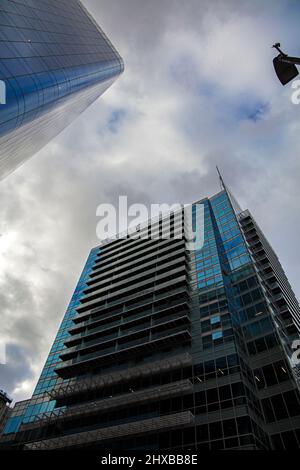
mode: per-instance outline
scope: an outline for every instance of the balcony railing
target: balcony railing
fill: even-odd
[[[158,330],[164,328],[164,330],[168,328],[173,332],[178,331],[174,329],[176,325],[186,323],[190,320],[188,312],[179,312],[177,315],[173,315],[166,318],[157,318],[155,324],[151,324],[150,319],[148,325],[142,325],[139,327],[128,329],[122,331],[118,330],[109,335],[107,334],[103,336],[99,335],[94,339],[87,342],[70,347],[59,356],[64,359],[70,358],[80,352],[88,350],[100,350],[101,354],[101,347],[106,344],[112,343],[116,344],[117,340],[119,344],[120,344],[126,340],[126,344],[130,344],[130,338],[141,334],[148,335],[152,334],[153,337],[158,337],[159,333]],[[163,331],[161,335],[165,335],[165,331]]]
[[[130,281],[127,285],[122,282],[116,284],[108,287],[106,286],[98,288],[94,288],[93,292],[86,294],[81,298],[80,302],[84,305],[94,302],[103,296],[106,295],[107,298],[120,296],[129,293],[127,292],[151,288],[155,288],[160,283],[166,282],[188,272],[187,266],[185,264],[178,267],[171,269],[159,274],[158,275],[156,270],[149,278],[145,279],[141,279],[142,276],[136,276],[136,278]]]
[[[186,427],[194,423],[194,415],[189,411],[163,416],[155,418],[132,422],[127,424],[121,424],[117,426],[108,427],[96,430],[67,435],[26,444],[25,447],[26,450],[45,450],[64,449],[72,447],[79,447],[85,445],[90,445],[107,440],[125,438],[129,436],[139,435],[143,435],[147,433],[156,433],[165,430],[165,429],[172,430]]]
[[[121,268],[117,270],[114,268],[107,272],[101,273],[96,276],[92,277],[87,283],[88,289],[93,288],[93,286],[99,285],[102,283],[113,282],[117,282],[125,278],[129,278],[140,273],[149,273],[154,270],[158,272],[175,263],[187,264],[187,254],[182,252],[182,249],[180,249],[158,258],[157,260],[157,256],[149,258],[151,259],[144,262],[141,267],[139,262],[132,266],[132,263],[128,263],[128,265]]]
[[[169,334],[166,332],[164,337],[151,341],[147,341],[141,344],[134,345],[117,351],[110,347],[103,355],[103,350],[100,357],[99,354],[93,354],[93,356],[88,359],[84,358],[78,358],[64,362],[64,363],[55,369],[55,371],[60,377],[65,378],[71,377],[81,372],[82,371],[89,370],[102,364],[120,360],[125,358],[127,356],[135,356],[148,350],[149,351],[158,350],[168,345],[177,344],[182,344],[192,340],[190,330],[185,329],[175,334]]]
[[[176,318],[184,313],[189,312],[189,304],[185,302],[178,303],[178,301],[169,302],[169,305],[164,308],[151,308],[142,312],[136,313],[138,314],[125,316],[131,311],[125,311],[116,315],[119,318],[113,322],[111,322],[107,325],[101,325],[105,319],[96,320],[89,322],[89,326],[100,323],[100,326],[86,331],[85,330],[80,334],[74,335],[66,340],[64,344],[67,346],[75,344],[83,340],[81,339],[96,336],[100,336],[100,334],[116,329],[120,328],[124,329],[127,325],[134,324],[143,320],[153,319],[153,325],[159,324],[164,322],[164,317],[165,317],[172,313],[172,318]]]
[[[108,289],[113,288],[122,288],[122,286],[126,287],[127,284],[134,284],[138,280],[143,280],[140,278],[144,278],[146,280],[154,279],[156,277],[179,267],[186,267],[187,265],[185,256],[177,257],[170,261],[170,256],[167,256],[163,264],[159,265],[156,262],[153,266],[153,262],[149,267],[143,266],[139,269],[133,269],[125,270],[117,275],[104,276],[104,277],[91,285],[84,291],[84,294],[87,295],[91,294],[104,288]]]
[[[55,410],[53,412],[40,415],[38,419],[32,423],[27,424],[22,426],[22,431],[29,430],[53,423],[76,418],[83,418],[95,414],[105,413],[105,412],[141,404],[146,402],[147,403],[183,395],[193,391],[193,383],[188,379],[160,386],[133,392],[109,398],[94,401]]]
[[[101,315],[98,321],[102,321],[110,318],[114,318],[124,313],[128,313],[135,310],[139,309],[139,312],[148,305],[155,304],[162,301],[164,299],[170,299],[175,296],[178,297],[178,295],[185,296],[185,298],[189,298],[189,290],[185,285],[172,289],[168,292],[164,292],[161,294],[155,294],[152,290],[149,294],[150,299],[146,300],[141,300],[137,301],[132,305],[122,309],[124,303],[128,302],[137,298],[136,295],[124,298],[116,303],[110,303],[87,312],[78,315],[71,320],[76,324],[81,323],[79,327],[74,327],[69,330],[70,332],[75,331],[83,326],[87,326],[91,324],[95,321],[91,318]],[[119,306],[119,312],[115,313],[111,312],[112,308],[114,310],[116,306]],[[107,313],[100,313],[107,311],[108,309]],[[177,299],[175,303],[178,303]]]
[[[121,302],[123,302],[136,299],[136,298],[141,297],[166,289],[171,288],[172,285],[187,283],[188,279],[188,273],[186,273],[177,277],[173,279],[169,279],[164,282],[158,283],[155,285],[151,285],[142,289],[136,291],[129,295],[126,295],[129,289],[125,289],[119,292],[115,292],[111,294],[107,294],[83,304],[77,308],[77,313],[83,313],[97,308],[97,304],[101,303],[101,307],[105,302],[109,302],[111,306],[116,305]],[[137,284],[134,288],[138,288]],[[115,298],[115,300],[110,300]]]
[[[90,280],[89,282],[93,283],[96,279],[103,278],[103,276],[115,275],[119,275],[124,272],[130,269],[140,268],[141,264],[141,258],[134,259],[130,258],[124,263],[118,265],[114,265],[110,267],[105,266],[97,268],[94,272],[90,274]],[[142,265],[146,267],[153,263],[158,265],[162,262],[164,262],[167,257],[169,258],[175,255],[179,257],[183,255],[187,256],[187,252],[182,250],[184,249],[180,246],[174,249],[174,247],[170,247],[162,252],[160,251],[150,252],[144,255],[142,261]]]
[[[50,397],[57,400],[77,395],[88,391],[97,390],[128,382],[136,379],[158,374],[162,374],[166,372],[186,367],[192,366],[192,357],[187,353],[174,356],[157,361],[151,362],[144,362],[141,366],[127,367],[107,374],[96,375],[87,379],[72,379],[65,384],[61,384],[49,392]]]

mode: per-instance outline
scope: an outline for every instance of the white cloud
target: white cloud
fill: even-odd
[[[96,245],[96,208],[102,202],[114,202],[121,194],[128,194],[130,202],[190,202],[217,191],[218,187],[215,165],[219,165],[237,198],[251,210],[277,250],[291,280],[299,296],[300,259],[298,245],[299,220],[296,216],[299,210],[299,107],[291,104],[288,88],[282,89],[273,74],[271,44],[282,37],[288,46],[294,41],[299,44],[299,30],[290,30],[289,2],[247,2],[192,0],[185,2],[168,0],[145,2],[138,0],[85,0],[86,4],[124,57],[126,66],[125,74],[107,93],[56,140],[0,185],[1,214],[0,221],[0,289],[2,324],[1,336],[21,352],[10,355],[12,361],[6,366],[2,387],[14,392],[18,399],[28,397],[37,379],[90,248]],[[251,116],[263,102],[268,105],[256,123]]]

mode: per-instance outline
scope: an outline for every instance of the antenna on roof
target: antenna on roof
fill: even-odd
[[[231,192],[226,185],[224,181],[218,166],[216,166],[216,167],[220,182],[221,190],[225,190],[230,200],[234,210],[236,214],[238,214],[242,212],[242,210],[238,203],[234,197]]]
[[[217,165],[216,167],[217,171],[219,177],[221,189],[224,190],[222,189],[226,190],[226,186],[224,182],[223,178],[219,169]]]

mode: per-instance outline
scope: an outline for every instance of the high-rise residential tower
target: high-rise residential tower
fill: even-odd
[[[191,250],[182,234],[183,219],[181,210],[171,215],[171,233],[166,238],[165,219],[159,219],[138,227],[139,239],[120,239],[104,242],[91,252],[31,400],[17,404],[1,439],[2,445],[28,449],[57,449],[96,448],[102,450],[194,451],[228,449],[300,449],[300,395],[291,361],[294,341],[299,338],[300,322],[299,305],[276,255],[250,213],[241,211],[225,186],[220,192],[193,205],[193,215],[198,204],[204,206],[204,222],[202,226],[194,224],[195,231],[204,230],[204,246]]]
[[[0,390],[0,433],[1,433],[6,424],[7,421],[10,415],[11,411],[10,404],[11,406],[12,401],[8,396],[3,390]]]
[[[122,59],[103,32],[86,10],[79,0],[1,0],[0,5],[0,179],[9,174],[61,132],[108,88],[122,72],[124,68]]]

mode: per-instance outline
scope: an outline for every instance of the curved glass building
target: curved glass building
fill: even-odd
[[[0,7],[0,179],[12,172],[62,131],[106,90],[124,70],[123,60],[103,32],[84,7],[79,0],[0,0]]]

